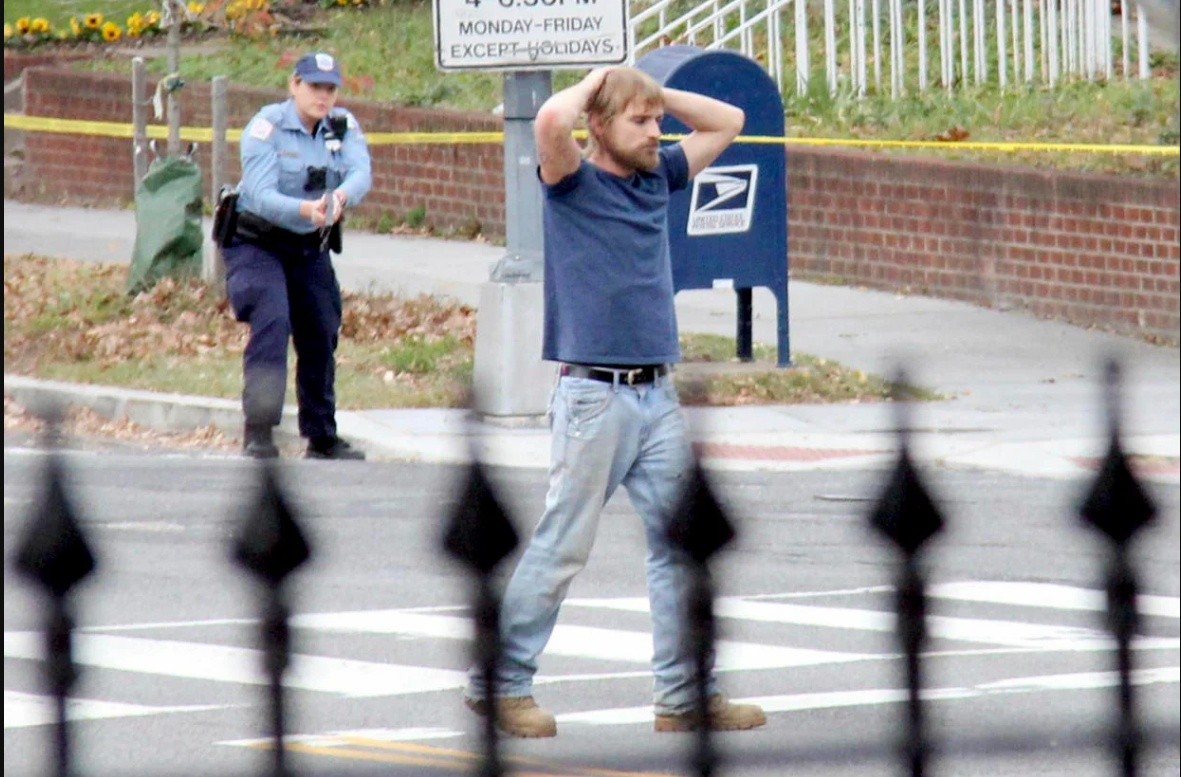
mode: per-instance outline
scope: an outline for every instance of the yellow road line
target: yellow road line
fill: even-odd
[[[395,750],[419,753],[429,753],[464,759],[471,761],[477,758],[477,755],[468,751],[444,748],[411,742],[401,741],[380,740],[371,738],[344,735],[337,738],[343,741],[357,746],[383,750]]]
[[[352,751],[336,747],[317,746],[304,743],[291,743],[285,745],[286,750],[292,752],[382,763],[393,763],[459,771],[463,771],[469,768],[470,763],[436,758],[419,757],[408,754],[390,754]]]
[[[1130,154],[1175,157],[1181,156],[1181,146],[1162,146],[1123,144],[1101,144],[888,140],[841,138],[811,138],[743,135],[734,141],[742,144],[859,147],[971,151],[1088,153],[1093,154]],[[134,137],[132,124],[53,118],[4,113],[4,127],[19,130],[129,138]],[[369,145],[415,144],[445,144],[450,145],[499,143],[503,141],[503,132],[373,132],[365,134]],[[179,133],[182,141],[213,142],[212,128],[194,127],[181,127]],[[146,131],[149,138],[167,138],[168,128],[161,125],[148,125]],[[226,132],[227,142],[239,142],[242,130],[231,129]],[[665,140],[680,140],[684,135],[664,135]],[[575,134],[585,137],[585,130]]]
[[[669,773],[657,773],[613,770],[594,767],[557,765],[540,759],[518,756],[508,756],[505,760],[515,763],[546,769],[565,769],[561,774],[567,777],[669,777]],[[447,756],[474,760],[478,758],[476,754],[465,751],[449,749],[409,742],[397,742],[345,735],[338,738],[343,741],[362,747],[384,750],[405,751],[415,753],[436,753]]]
[[[337,745],[316,745],[304,742],[287,742],[284,747],[290,752],[365,761],[444,769],[464,773],[482,756],[470,752],[408,742],[397,742],[345,735],[333,738],[359,749],[351,749]],[[506,756],[504,761],[528,767],[529,771],[518,771],[516,777],[672,777],[672,773],[622,771],[583,766],[567,766],[528,757]],[[260,741],[249,745],[258,749],[271,749],[271,741]]]

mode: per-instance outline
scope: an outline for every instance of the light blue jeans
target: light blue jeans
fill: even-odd
[[[695,666],[684,642],[684,590],[688,579],[685,558],[666,538],[667,525],[689,472],[690,452],[684,421],[671,377],[665,376],[650,384],[627,386],[565,376],[558,379],[551,401],[552,450],[545,510],[506,588],[503,599],[500,622],[503,650],[496,691],[498,697],[530,696],[538,658],[550,638],[571,581],[585,565],[593,546],[603,506],[622,484],[645,525],[648,550],[646,566],[653,634],[654,703],[657,712],[681,712],[693,708]],[[487,695],[478,666],[470,672],[467,695],[477,700]]]

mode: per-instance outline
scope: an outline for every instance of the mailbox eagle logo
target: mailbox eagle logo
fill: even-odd
[[[746,232],[750,229],[754,205],[757,180],[758,166],[753,164],[705,168],[694,179],[687,225],[687,235],[712,235]]]

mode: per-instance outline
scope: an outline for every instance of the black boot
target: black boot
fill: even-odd
[[[306,453],[304,458],[315,459],[362,460],[366,457],[363,452],[353,447],[346,441],[335,436],[315,437],[310,439]]]
[[[273,440],[272,427],[268,425],[264,426],[254,426],[246,424],[244,434],[244,454],[250,458],[261,459],[273,459],[279,457],[279,451]]]

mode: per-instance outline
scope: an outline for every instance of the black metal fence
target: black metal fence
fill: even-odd
[[[922,654],[926,637],[926,581],[922,562],[925,544],[943,529],[945,518],[929,493],[910,453],[906,401],[896,401],[899,447],[897,461],[866,519],[898,552],[895,606],[907,694],[906,714],[896,747],[850,742],[837,749],[777,749],[730,758],[733,765],[780,765],[786,770],[838,761],[893,760],[902,774],[919,777],[930,773],[931,758],[1033,752],[1047,746],[1043,738],[1018,732],[953,742],[934,742],[926,724]],[[1056,735],[1055,748],[1094,748],[1096,740],[1112,755],[1119,776],[1140,775],[1143,755],[1153,746],[1177,747],[1177,728],[1146,727],[1139,719],[1132,681],[1132,638],[1137,629],[1137,578],[1127,550],[1131,539],[1154,519],[1156,508],[1133,472],[1121,444],[1118,366],[1113,362],[1107,366],[1106,413],[1110,439],[1102,466],[1076,511],[1082,523],[1098,531],[1110,548],[1106,570],[1107,624],[1115,640],[1115,663],[1119,677],[1115,721],[1111,729]],[[45,682],[57,705],[50,768],[59,777],[75,773],[66,704],[77,675],[71,653],[71,590],[94,570],[95,560],[66,488],[63,458],[58,454],[60,415],[49,414],[45,441],[48,452],[42,495],[15,553],[15,566],[47,594],[44,635],[46,649]],[[269,692],[271,761],[263,776],[280,777],[291,774],[284,742],[286,701],[282,679],[290,654],[285,580],[311,556],[311,550],[277,475],[277,464],[259,464],[261,488],[257,502],[235,537],[231,555],[261,583],[261,641]],[[462,501],[449,520],[441,543],[443,550],[467,568],[473,581],[474,657],[491,689],[500,648],[498,634],[499,601],[493,577],[499,565],[518,545],[518,537],[482,466],[475,461],[468,470]],[[698,672],[699,724],[704,722],[706,691],[704,669],[716,639],[710,561],[736,534],[701,467],[696,464],[670,528],[670,536],[691,562],[692,573],[685,614]],[[699,725],[683,767],[697,777],[726,774],[726,764],[707,725]],[[491,714],[486,717],[474,774],[489,777],[510,775]],[[894,385],[907,385],[901,374]]]

